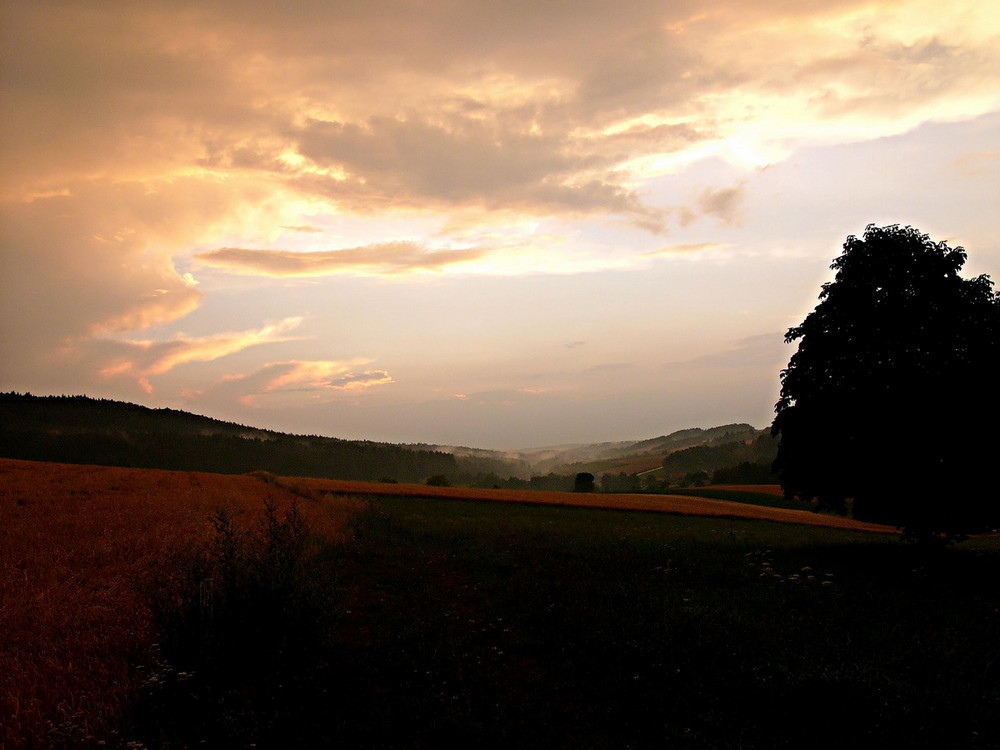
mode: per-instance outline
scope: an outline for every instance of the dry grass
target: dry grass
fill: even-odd
[[[0,459],[0,682],[0,748],[80,746],[104,737],[121,709],[139,687],[133,664],[148,658],[155,635],[138,586],[165,551],[206,540],[212,531],[208,520],[219,507],[228,510],[243,524],[258,518],[267,498],[284,507],[297,500],[317,530],[335,534],[351,511],[350,503],[314,503],[263,476],[235,476],[45,463]]]

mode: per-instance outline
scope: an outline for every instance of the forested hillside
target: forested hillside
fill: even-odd
[[[343,440],[327,437],[292,435],[225,422],[172,409],[152,409],[134,404],[77,396],[39,397],[28,394],[4,393],[0,395],[0,457],[143,468],[155,468],[236,474],[261,469],[277,474],[364,480],[389,479],[404,482],[422,482],[429,476],[483,470],[483,458],[470,462],[447,453],[376,442]],[[489,464],[488,470],[513,472],[512,467],[498,461]]]
[[[667,475],[674,475],[700,471],[712,472],[744,463],[765,465],[769,467],[777,453],[777,439],[765,431],[759,431],[754,440],[746,441],[742,440],[718,444],[693,446],[670,454],[663,459],[662,466]]]

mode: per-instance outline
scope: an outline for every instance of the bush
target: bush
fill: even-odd
[[[249,529],[242,528],[227,511],[219,510],[212,519],[213,537],[203,546],[177,552],[161,565],[147,594],[161,638],[159,671],[147,680],[153,688],[137,712],[138,731],[157,737],[155,744],[165,744],[163,735],[182,744],[201,740],[217,747],[266,741],[268,737],[295,736],[296,717],[314,709],[329,680],[325,668],[332,600],[331,571],[321,555],[321,542],[312,533],[307,519],[295,503],[282,515],[274,503],[266,503],[260,523]]]

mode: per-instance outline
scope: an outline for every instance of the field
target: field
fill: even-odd
[[[209,520],[218,508],[226,508],[246,522],[260,514],[266,498],[288,507],[296,495],[254,477],[42,463],[0,459],[0,686],[0,747],[19,747],[25,737],[76,744],[103,731],[107,721],[117,715],[145,677],[134,672],[134,665],[150,658],[150,646],[156,639],[148,610],[141,601],[141,583],[153,566],[169,552],[207,540],[211,532]],[[313,513],[318,527],[331,534],[345,523],[351,504],[328,504]]]
[[[313,747],[432,748],[465,744],[494,748],[723,748],[835,747],[864,738],[889,747],[1000,747],[1000,594],[992,584],[1000,568],[997,539],[970,540],[954,549],[928,551],[902,544],[894,535],[804,513],[840,527],[807,526],[739,502],[703,501],[704,516],[682,515],[695,498],[654,498],[663,505],[627,511],[630,498],[465,490],[252,476],[223,476],[0,461],[0,627],[0,716],[7,747]],[[216,584],[253,563],[238,555],[237,567],[203,571],[197,551],[230,536],[217,511],[226,507],[236,528],[254,528],[267,501],[284,513],[302,507],[317,543],[284,573],[267,579],[268,597],[245,605]],[[176,567],[171,582],[198,582],[197,596],[164,598],[164,561]]]
[[[384,496],[483,501],[504,503],[585,508],[763,520],[882,533],[896,533],[893,528],[836,516],[822,515],[805,510],[750,504],[742,500],[727,500],[722,498],[744,495],[762,495],[762,502],[781,500],[772,485],[711,487],[677,491],[681,494],[660,495],[654,494],[612,494],[551,492],[527,490],[500,490],[397,484],[384,484],[308,478],[285,478],[284,483],[316,494]]]

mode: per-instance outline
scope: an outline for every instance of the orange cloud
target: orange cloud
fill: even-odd
[[[262,368],[271,372],[285,370],[261,386],[262,392],[268,392],[305,387],[314,389],[357,390],[394,382],[385,370],[375,370],[356,373],[351,368],[371,361],[362,359],[346,361],[295,361],[271,363]]]
[[[334,378],[329,382],[328,387],[340,390],[362,390],[375,386],[393,383],[394,381],[385,370],[371,370],[358,373],[352,372],[348,372]]]
[[[152,391],[148,377],[161,374],[187,363],[212,361],[257,345],[293,340],[287,333],[299,326],[303,319],[299,317],[292,317],[260,329],[195,338],[182,335],[168,341],[122,341],[113,343],[126,348],[126,352],[101,370],[100,374],[106,377],[125,375],[136,379],[148,393]]]
[[[370,359],[357,358],[348,360],[296,360],[268,363],[252,373],[226,376],[204,391],[190,395],[200,397],[208,394],[217,398],[220,394],[249,406],[256,406],[262,397],[274,397],[292,394],[308,394],[311,398],[330,396],[337,392],[358,392],[395,382],[386,370],[358,370],[360,366],[369,363]]]
[[[325,230],[320,229],[320,228],[307,225],[282,225],[281,228],[290,231],[304,233],[321,233]]]
[[[131,305],[126,309],[91,326],[91,335],[97,335],[119,331],[126,331],[146,329],[157,324],[182,318],[197,309],[202,295],[194,287],[192,283],[185,281],[185,285],[171,290],[159,289],[152,291],[143,299]]]
[[[438,270],[445,267],[478,259],[486,253],[478,248],[427,250],[416,244],[408,242],[391,242],[330,251],[302,252],[264,249],[260,250],[228,247],[195,255],[195,260],[204,265],[223,269],[234,273],[283,277],[302,277],[340,274],[391,275],[423,270]]]

